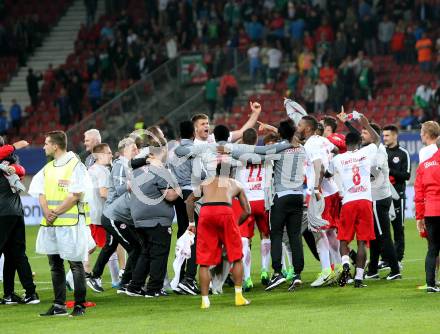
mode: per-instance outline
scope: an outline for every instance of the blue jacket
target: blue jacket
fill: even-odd
[[[12,105],[10,109],[10,117],[12,121],[21,120],[22,114],[22,110],[19,104],[15,103],[17,104]]]
[[[0,133],[3,133],[7,131],[9,126],[7,118],[4,116],[0,116]]]

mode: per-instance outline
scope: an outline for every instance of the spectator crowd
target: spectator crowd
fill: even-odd
[[[298,0],[265,0],[179,1],[175,0],[117,1],[106,1],[107,15],[96,19],[96,0],[86,0],[87,16],[78,34],[74,54],[68,58],[65,66],[55,69],[49,67],[42,77],[52,97],[43,103],[57,105],[61,124],[67,126],[82,118],[84,111],[96,109],[147,73],[152,71],[169,59],[175,59],[180,52],[201,52],[211,80],[207,85],[206,98],[210,105],[211,114],[215,112],[217,95],[222,95],[224,110],[230,111],[238,89],[232,79],[224,76],[224,71],[214,60],[231,57],[231,49],[246,52],[249,59],[249,71],[253,82],[265,85],[271,89],[277,89],[280,84],[286,82],[288,95],[305,104],[310,112],[322,113],[328,110],[338,110],[340,105],[353,100],[373,100],[378,88],[376,84],[373,59],[379,55],[391,55],[398,64],[418,64],[423,71],[436,74],[440,79],[440,36],[439,32],[440,6],[437,1],[411,0],[398,1]],[[438,81],[429,83],[433,92],[429,104],[431,111],[422,117],[438,118]],[[29,91],[35,110],[40,104],[39,93]],[[0,35],[5,32],[0,22]],[[37,39],[27,38],[34,44]],[[230,87],[223,85],[227,82],[231,83]],[[35,20],[31,17],[22,20]]]

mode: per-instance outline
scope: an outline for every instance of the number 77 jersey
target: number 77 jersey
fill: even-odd
[[[253,201],[264,200],[264,190],[266,179],[266,170],[263,164],[255,164],[247,163],[247,165],[237,169],[236,178],[242,185],[245,191],[247,197],[249,201]]]
[[[371,172],[371,164],[377,153],[378,148],[375,144],[371,144],[360,149],[353,151],[348,151],[345,153],[335,156],[331,162],[328,170],[333,174],[337,173],[342,183],[343,198],[342,203],[344,204],[348,202],[359,200],[367,200],[372,201],[370,176]]]

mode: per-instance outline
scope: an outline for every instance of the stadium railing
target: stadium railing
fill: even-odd
[[[69,139],[69,148],[84,158],[83,134],[87,129],[96,128],[101,131],[102,141],[116,147],[118,141],[125,135],[132,132],[137,121],[143,121],[145,126],[156,124],[160,117],[166,116],[174,127],[178,125],[179,120],[190,115],[189,110],[194,110],[203,104],[203,91],[200,85],[185,85],[181,83],[180,69],[181,57],[188,55],[182,52],[178,57],[169,60],[150,73],[143,75],[141,79],[95,111],[87,116],[81,121],[72,126],[66,133]],[[247,63],[245,50],[235,49],[230,49],[226,52],[218,55],[213,54],[213,63],[222,57],[221,73],[228,71],[242,71]]]

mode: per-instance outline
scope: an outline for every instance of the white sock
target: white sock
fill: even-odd
[[[202,296],[202,301],[206,306],[210,306],[210,301],[208,296]]]
[[[358,280],[363,280],[364,273],[364,269],[362,268],[356,268],[356,272],[355,279]]]
[[[88,259],[87,261],[83,261],[83,264],[84,270],[86,273],[90,273],[91,271]]]
[[[316,242],[316,245],[320,260],[321,264],[322,272],[331,268],[330,257],[329,245],[328,240],[325,233],[324,232],[320,232],[320,234],[319,238]]]
[[[117,285],[119,282],[119,266],[117,253],[115,251],[109,259],[108,264],[109,270],[111,275],[112,285]]]
[[[74,285],[73,274],[71,270],[69,270],[66,275],[66,280],[69,284],[72,289],[74,290]]]
[[[235,293],[242,293],[242,286],[235,286]]]
[[[243,252],[243,262],[244,276],[244,280],[248,279],[250,277],[251,271],[251,254],[249,244],[249,239],[247,238],[242,238]]]
[[[330,229],[326,231],[326,233],[330,248],[329,247],[331,262],[334,264],[341,264],[340,245],[338,238],[337,240],[337,235],[335,229]]]
[[[261,251],[261,270],[269,271],[270,260],[271,240],[269,239],[262,239],[261,242],[260,253]]]
[[[223,286],[229,274],[230,270],[232,266],[231,262],[230,264],[226,259],[223,259],[223,264],[221,280],[221,287]]]
[[[350,264],[350,259],[348,255],[343,255],[341,259],[343,265],[346,264]]]
[[[287,262],[287,264],[286,262],[288,268],[292,266],[292,252],[290,246],[291,245],[287,242],[288,243],[283,243],[283,247],[285,251]]]
[[[282,246],[282,260],[281,258],[282,265],[282,269],[283,271],[287,270],[286,260],[287,256],[287,251],[285,243],[283,241]]]
[[[4,260],[4,256],[2,256],[4,255],[0,256],[0,281],[3,281],[3,274]]]

